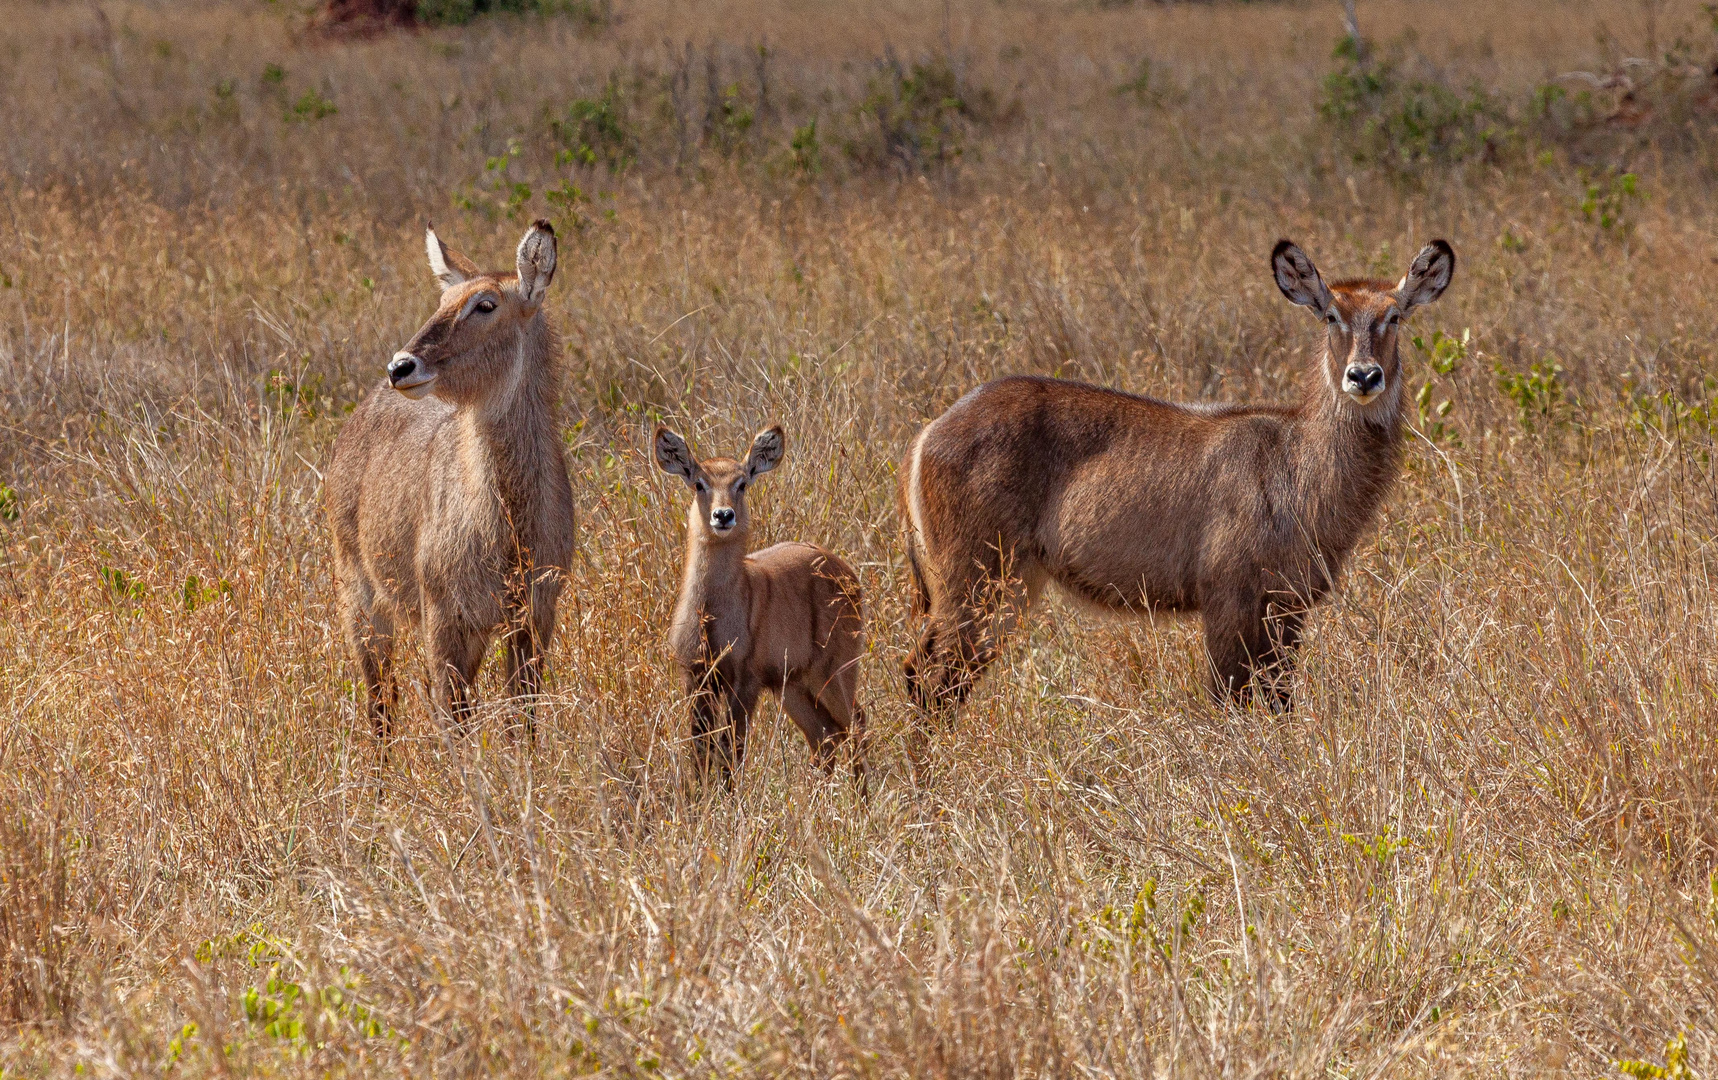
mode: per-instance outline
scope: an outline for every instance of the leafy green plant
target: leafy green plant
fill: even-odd
[[[98,575],[107,588],[111,597],[116,601],[140,601],[147,596],[148,590],[146,585],[122,568],[104,564],[98,567]]]
[[[1396,63],[1388,59],[1363,60],[1358,43],[1349,36],[1339,41],[1331,56],[1337,66],[1324,79],[1317,111],[1356,161],[1406,171],[1428,164],[1446,164],[1474,157],[1493,156],[1504,137],[1507,115],[1500,101],[1476,83],[1463,94],[1437,81],[1400,78]]]
[[[904,67],[890,52],[879,65],[869,84],[869,92],[857,110],[860,118],[874,123],[881,147],[849,146],[850,154],[863,164],[878,166],[890,164],[915,169],[950,162],[965,153],[965,129],[974,124],[997,122],[1010,114],[998,108],[994,94],[987,88],[967,88],[947,59],[940,56]]]
[[[204,583],[197,574],[188,575],[181,589],[181,598],[186,612],[194,611],[199,607],[231,595],[232,589],[231,583],[223,577],[212,583]]]
[[[1460,443],[1459,438],[1448,419],[1453,411],[1453,402],[1446,398],[1433,407],[1432,403],[1437,378],[1452,376],[1470,356],[1470,330],[1464,329],[1462,336],[1458,339],[1435,330],[1429,340],[1417,335],[1411,339],[1411,345],[1425,360],[1433,374],[1426,379],[1415,397],[1420,429],[1434,441]]]
[[[286,111],[284,115],[285,120],[292,123],[318,121],[338,113],[338,109],[333,101],[312,87],[306,90]]]
[[[1594,178],[1582,174],[1583,196],[1577,207],[1584,220],[1598,226],[1602,237],[1609,239],[1622,239],[1632,234],[1635,226],[1632,213],[1645,199],[1640,192],[1637,175],[1630,171],[1606,177]]]
[[[613,24],[613,0],[416,0],[415,13],[416,21],[429,25],[464,25],[480,15],[495,13],[506,13],[569,18],[582,31],[599,30]]]
[[[1560,378],[1563,369],[1553,358],[1534,362],[1526,372],[1513,372],[1500,362],[1494,366],[1499,388],[1517,407],[1520,421],[1525,431],[1534,432],[1540,426],[1551,426],[1561,422],[1566,398],[1564,386]]]
[[[1654,396],[1636,391],[1630,395],[1630,425],[1643,433],[1649,430],[1665,435],[1701,432],[1708,434],[1718,433],[1718,377],[1706,376],[1701,383],[1704,399],[1686,400],[1667,388]]]
[[[817,129],[817,122],[814,117],[808,124],[796,128],[790,142],[793,168],[801,176],[807,178],[816,176],[822,169],[821,149]]]
[[[755,110],[744,99],[740,84],[733,83],[723,90],[711,114],[709,130],[710,142],[724,155],[732,154],[746,146],[746,139],[756,120]]]
[[[16,490],[7,484],[0,482],[0,520],[9,523],[16,522],[20,515],[20,499]]]
[[[1680,1033],[1666,1041],[1665,1064],[1661,1066],[1642,1060],[1614,1060],[1612,1065],[1625,1075],[1640,1080],[1694,1080],[1694,1073],[1688,1062],[1686,1033]]]
[[[567,106],[563,116],[551,121],[551,132],[561,146],[556,155],[557,163],[564,166],[575,164],[590,167],[603,163],[612,171],[621,171],[637,157],[636,140],[625,123],[623,95],[619,80],[611,77],[602,94],[594,98],[576,99]]]
[[[307,1033],[307,1023],[310,1030],[340,1028],[361,1039],[403,1039],[369,1006],[363,1003],[356,993],[360,980],[343,966],[335,983],[319,988],[293,981],[282,974],[282,965],[277,963],[270,966],[268,979],[261,985],[247,988],[242,998],[245,1018],[254,1031],[270,1039],[279,1041],[291,1056],[308,1055],[315,1047]]]

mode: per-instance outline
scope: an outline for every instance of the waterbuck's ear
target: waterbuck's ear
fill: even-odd
[[[1412,309],[1436,301],[1452,281],[1455,259],[1453,248],[1446,240],[1436,239],[1427,244],[1414,258],[1406,274],[1396,288],[1398,308],[1405,314]]]
[[[696,464],[688,445],[681,435],[664,426],[657,426],[653,438],[654,451],[657,464],[664,472],[681,476],[689,485],[693,483],[696,473]]]
[[[552,225],[548,220],[540,219],[533,223],[522,239],[518,248],[516,262],[519,295],[526,306],[533,309],[540,305],[556,269],[557,255],[557,241]]]
[[[432,273],[445,290],[477,276],[479,272],[475,265],[469,260],[448,248],[440,239],[431,224],[426,224],[426,252]]]
[[[1329,311],[1332,303],[1332,296],[1316,267],[1305,253],[1291,241],[1284,239],[1278,241],[1273,250],[1271,260],[1274,278],[1280,290],[1294,304],[1313,308],[1320,316]]]
[[[760,432],[754,437],[746,463],[748,474],[753,477],[772,470],[777,467],[785,451],[785,441],[783,431],[778,424]]]

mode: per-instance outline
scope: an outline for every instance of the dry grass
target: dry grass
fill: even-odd
[[[1659,1061],[1679,1032],[1698,1075],[1718,1069],[1718,960],[1713,429],[1697,406],[1710,401],[1717,231],[1709,117],[1392,176],[1335,152],[1314,108],[1339,23],[1335,5],[1058,6],[1045,3],[810,7],[792,0],[638,1],[608,30],[498,18],[462,30],[329,45],[295,39],[293,17],[263,6],[11,5],[0,38],[8,126],[0,130],[0,483],[0,701],[0,1062],[6,1075],[213,1073],[1294,1076],[1617,1075],[1613,1058]],[[1197,691],[1195,629],[1107,623],[1052,606],[935,745],[942,771],[920,786],[903,769],[905,591],[893,513],[893,461],[914,428],[981,378],[1042,370],[1178,397],[1286,398],[1316,333],[1270,286],[1264,253],[1288,234],[1335,273],[1393,269],[1434,234],[1458,249],[1457,282],[1417,329],[1473,333],[1468,360],[1447,377],[1406,359],[1452,406],[1440,444],[1415,438],[1403,484],[1337,601],[1314,620],[1299,709],[1286,719],[1216,710]],[[483,176],[517,138],[507,176],[564,225],[563,268],[550,296],[570,368],[568,413],[582,557],[562,615],[537,751],[510,743],[491,679],[484,735],[447,751],[415,694],[398,754],[380,768],[334,628],[317,471],[343,415],[431,306],[418,229],[425,215],[480,262],[505,259],[523,226],[496,209]],[[763,722],[736,794],[686,795],[683,713],[662,641],[676,583],[683,496],[647,465],[643,433],[661,414],[713,453],[777,418],[790,434],[787,462],[759,491],[763,537],[820,540],[863,568],[872,635],[862,691],[876,730],[872,800],[816,776],[790,723]],[[1523,99],[1540,81],[1666,42],[1700,15],[1693,5],[1380,0],[1361,15],[1413,68]],[[995,109],[957,123],[960,156],[923,173],[867,159],[864,100],[887,46],[906,64],[945,55]],[[702,135],[703,51],[677,129],[668,38],[718,46],[719,79],[750,95],[748,48],[768,39],[774,106],[726,149]],[[637,160],[621,174],[556,165],[545,112],[597,94],[621,72]],[[1584,168],[1640,175],[1626,236],[1583,219]],[[1565,399],[1527,426],[1497,379],[1551,358]],[[804,177],[787,142],[816,115],[824,167]],[[550,207],[542,190],[574,180],[591,201]],[[285,119],[311,89],[339,112]],[[1150,59],[1152,95],[1113,92]]]

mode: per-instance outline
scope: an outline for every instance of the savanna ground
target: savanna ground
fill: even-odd
[[[1006,1076],[1710,1076],[1718,1067],[1717,751],[1713,332],[1718,233],[1712,17],[1683,3],[1362,0],[1363,56],[1344,48],[1338,4],[631,2],[365,38],[307,35],[305,13],[267,4],[9,2],[0,28],[0,1015],[3,1076],[195,1074]],[[1312,358],[1318,327],[1276,293],[1265,258],[1279,235],[1297,239],[1330,274],[1398,273],[1421,242],[1444,235],[1459,252],[1455,283],[1403,346],[1416,417],[1401,487],[1310,635],[1297,709],[1284,717],[1220,710],[1200,694],[1196,627],[1130,625],[1050,604],[933,748],[938,770],[916,782],[902,752],[913,718],[898,673],[910,637],[893,465],[915,427],[988,376],[1043,371],[1184,399],[1289,399]],[[344,416],[433,306],[421,222],[486,264],[504,264],[532,216],[555,220],[563,246],[549,305],[565,344],[567,454],[582,518],[534,752],[520,746],[490,670],[481,734],[449,745],[413,689],[399,746],[382,765],[335,624],[318,473]],[[759,486],[760,540],[816,539],[861,566],[868,598],[872,798],[813,772],[796,731],[772,712],[757,726],[737,792],[690,789],[683,706],[662,640],[676,587],[686,497],[645,456],[658,417],[730,454],[770,419],[789,432],[785,466]]]

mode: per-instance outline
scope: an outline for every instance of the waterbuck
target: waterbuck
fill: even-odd
[[[1244,702],[1257,689],[1274,710],[1288,707],[1293,656],[1308,608],[1329,594],[1346,559],[1377,514],[1400,468],[1405,386],[1397,350],[1400,321],[1444,292],[1455,269],[1453,248],[1437,239],[1418,252],[1401,281],[1350,280],[1327,283],[1302,250],[1285,239],[1270,257],[1277,286],[1292,303],[1310,308],[1325,325],[1325,341],[1298,405],[1181,405],[1065,380],[1009,377],[973,389],[919,432],[899,470],[899,492],[921,632],[904,666],[910,694],[927,711],[947,711],[961,702],[1037,592],[1049,581],[1084,601],[1118,612],[1201,614],[1212,693]]]
[[[777,467],[785,448],[780,426],[757,433],[744,463],[726,457],[697,461],[683,437],[665,427],[657,427],[653,440],[656,462],[663,471],[680,477],[695,492],[689,515],[683,582],[668,640],[690,699],[694,757],[700,777],[715,771],[726,784],[743,756],[749,719],[762,689],[772,690],[807,740],[815,763],[831,772],[838,747],[851,736],[856,741],[853,772],[863,791],[863,712],[856,700],[859,658],[863,647],[862,604],[858,575],[845,560],[813,544],[787,541],[748,555],[749,519],[746,491],[757,477]],[[726,724],[718,715],[718,702],[726,704]]]
[[[560,441],[558,345],[543,312],[543,297],[556,269],[557,245],[552,225],[540,219],[518,244],[515,271],[485,273],[444,245],[431,227],[425,232],[429,266],[442,288],[438,309],[388,365],[386,378],[361,402],[336,439],[325,482],[344,627],[365,682],[370,718],[384,741],[392,732],[398,692],[393,673],[394,636],[403,625],[419,627],[430,665],[434,705],[462,729],[469,717],[471,687],[495,633],[504,634],[508,695],[533,697],[540,691],[543,659],[551,640],[556,603],[573,548],[574,505]]]

